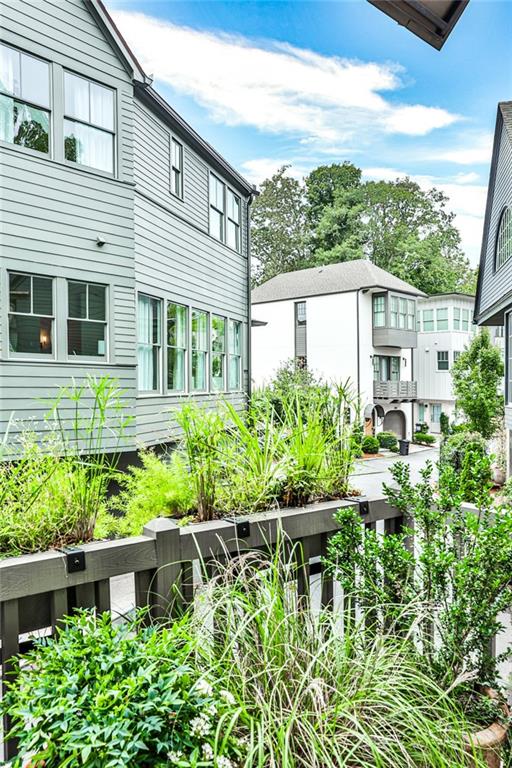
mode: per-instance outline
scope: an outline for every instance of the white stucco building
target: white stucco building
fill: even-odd
[[[253,290],[252,297],[253,328],[251,333],[253,386],[259,387],[271,380],[280,366],[288,360],[294,359],[306,365],[313,372],[328,381],[344,381],[350,378],[359,391],[364,411],[366,432],[386,430],[394,431],[399,437],[411,436],[417,387],[414,371],[412,352],[417,342],[416,324],[417,298],[424,295],[415,288],[366,260],[355,260],[338,264],[281,274]]]
[[[451,370],[454,362],[470,342],[477,330],[473,322],[475,296],[459,293],[435,295],[418,299],[418,313],[417,320],[418,342],[413,354],[417,383],[417,401],[415,407],[415,422],[426,422],[431,432],[435,433],[440,431],[440,417],[443,412],[452,420],[456,418],[455,409],[455,398],[453,392]],[[503,327],[490,327],[490,332],[495,344],[503,350]]]

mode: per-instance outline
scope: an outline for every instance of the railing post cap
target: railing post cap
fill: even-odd
[[[176,521],[170,518],[164,517],[159,517],[151,520],[144,527],[143,532],[145,536],[155,537],[160,534],[179,529]]]

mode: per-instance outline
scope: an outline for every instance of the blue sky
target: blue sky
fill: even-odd
[[[291,173],[300,177],[319,164],[350,160],[362,168],[366,177],[392,179],[407,173],[425,187],[437,186],[448,194],[468,257],[476,264],[479,249],[497,101],[512,99],[512,61],[509,48],[512,34],[512,0],[472,0],[442,51],[434,50],[363,0],[267,1],[108,0],[108,7],[147,72],[155,76],[155,86],[189,122],[247,177],[257,184],[283,163],[292,163]]]

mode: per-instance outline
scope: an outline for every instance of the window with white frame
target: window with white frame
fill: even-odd
[[[453,310],[453,329],[456,330],[460,330],[461,326],[461,309],[458,307],[454,307]]]
[[[168,303],[167,308],[167,383],[168,391],[175,393],[186,391],[187,377],[186,373],[187,367],[187,322],[188,312],[186,307],[175,303]]]
[[[408,308],[407,323],[407,330],[415,330],[415,317],[416,313],[415,306],[415,302],[412,300],[408,300],[407,303]]]
[[[394,296],[390,296],[390,328],[398,328],[399,302],[398,297]]]
[[[212,173],[210,173],[209,199],[210,207],[210,234],[220,241],[224,241],[225,223],[225,184]]]
[[[437,308],[436,315],[437,331],[441,331],[448,330],[449,326],[448,317],[448,308]]]
[[[138,389],[142,392],[156,392],[161,390],[161,311],[162,301],[139,293],[137,311],[137,355]]]
[[[208,313],[198,310],[192,310],[191,317],[191,391],[206,391],[208,387],[208,350],[209,346],[208,339]]]
[[[38,58],[1,43],[0,48],[0,140],[15,145],[25,147],[46,154],[50,152],[50,71],[48,63]]]
[[[459,358],[461,354],[461,351],[455,351],[457,350],[453,351],[453,362],[455,363]]]
[[[226,348],[226,318],[212,314],[211,329],[211,375],[212,389],[215,391],[223,391],[225,388],[225,370]]]
[[[229,364],[229,389],[232,391],[239,391],[241,388],[241,373],[242,351],[242,323],[231,319],[229,322],[228,342]]]
[[[68,281],[68,318],[67,325],[68,347],[68,356],[100,357],[105,359],[107,350],[106,287],[103,285],[74,281]]]
[[[449,370],[449,351],[437,351],[437,371],[445,371]]]
[[[430,412],[431,414],[431,422],[434,423],[440,423],[440,418],[442,410],[441,404],[432,403]]]
[[[470,314],[468,309],[463,309],[462,312],[462,330],[465,331],[469,331],[469,322]]]
[[[497,270],[512,258],[512,207],[508,206],[504,210],[501,216],[498,231],[496,243],[495,264]]]
[[[183,145],[173,137],[170,138],[170,161],[171,165],[170,172],[171,176],[170,180],[171,190],[172,194],[180,198],[183,198]]]
[[[226,239],[227,245],[237,251],[241,251],[241,198],[229,189],[227,189],[227,216]]]
[[[53,355],[53,324],[54,320],[53,305],[53,278],[19,273],[9,273],[9,312],[8,316],[9,336],[9,349],[11,353],[29,355]]]
[[[407,300],[403,298],[400,298],[399,303],[399,329],[407,329],[407,316],[408,312],[407,305]]]
[[[305,325],[307,321],[307,317],[306,302],[296,302],[295,306],[296,310],[296,321],[298,325]]]
[[[434,331],[434,312],[431,308],[430,310],[423,310],[423,332],[429,332]]]
[[[386,319],[386,306],[385,297],[381,295],[376,295],[378,296],[373,296],[373,327],[376,328],[385,327]]]
[[[64,132],[64,152],[66,160],[112,174],[114,173],[115,115],[114,90],[72,73],[66,71],[64,75],[65,107]]]

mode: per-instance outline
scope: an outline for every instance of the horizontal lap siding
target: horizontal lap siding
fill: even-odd
[[[495,246],[500,219],[504,206],[512,206],[512,144],[506,130],[502,127],[495,181],[487,240],[485,244],[486,250],[481,289],[480,305],[479,309],[480,313],[484,313],[505,296],[512,292],[512,260],[505,264],[498,272],[494,273]]]

